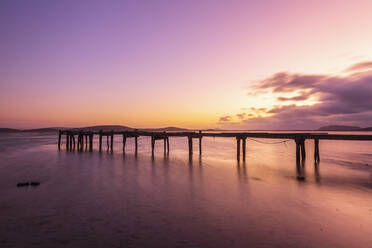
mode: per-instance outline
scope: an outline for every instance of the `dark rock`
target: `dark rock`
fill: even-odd
[[[40,182],[19,182],[21,183],[17,183],[17,187],[24,187],[29,186],[36,187],[40,185]]]
[[[23,187],[28,186],[31,184],[28,182],[19,182],[21,183],[17,183],[17,187]]]
[[[40,184],[40,182],[31,182],[30,185],[34,187],[41,185]]]

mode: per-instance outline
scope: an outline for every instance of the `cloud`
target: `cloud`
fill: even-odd
[[[219,121],[222,122],[228,122],[232,120],[232,117],[230,116],[223,116],[219,118]]]
[[[292,74],[285,72],[281,72],[275,74],[271,77],[267,79],[260,81],[255,85],[254,84],[253,89],[261,92],[270,89],[274,92],[280,93],[291,92],[295,90],[307,89],[320,83],[326,76],[320,75],[310,75]]]
[[[246,113],[240,113],[235,115],[240,119],[244,119],[244,118],[246,115]]]
[[[274,97],[276,104],[268,108],[258,108],[254,107],[246,108],[247,112],[244,116],[236,114],[242,128],[255,129],[315,129],[324,125],[345,125],[372,126],[372,71],[364,71],[363,73],[351,74],[344,76],[323,75],[311,74],[295,74],[284,72],[277,73],[268,78],[258,81],[250,90],[253,94],[265,95],[269,97]],[[372,68],[372,61],[367,61],[352,65],[343,71],[354,72],[358,70]],[[299,105],[298,102],[305,102],[311,98],[316,98],[317,102],[307,105]],[[266,92],[271,92],[271,95]]]
[[[301,91],[299,95],[292,97],[278,97],[277,100],[280,101],[301,101],[308,100],[310,98],[311,94],[311,92],[309,92]]]
[[[367,62],[363,62],[357,63],[351,66],[344,70],[346,72],[350,72],[364,70],[368,70],[372,69],[372,61],[365,61]]]

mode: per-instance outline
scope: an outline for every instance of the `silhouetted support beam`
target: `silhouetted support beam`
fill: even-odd
[[[72,145],[72,149],[75,150],[75,135],[71,135]]]
[[[75,148],[75,140],[74,135],[71,135],[70,140],[70,148],[76,149]]]
[[[246,159],[246,138],[242,138],[242,148],[243,152],[242,150],[243,154],[243,161],[247,160]]]
[[[152,152],[152,156],[154,156],[155,143],[155,139],[152,135],[151,140],[151,144]]]
[[[240,137],[236,137],[237,143],[237,160],[240,161]]]
[[[303,160],[307,159],[306,158],[305,143],[305,139],[303,139],[301,143],[301,155]]]
[[[111,152],[113,152],[114,138],[114,132],[112,129],[111,134]]]
[[[193,152],[193,145],[192,136],[189,135],[188,138],[188,142],[189,152],[189,156],[192,156]]]
[[[88,135],[84,135],[85,137],[85,150],[87,150],[88,146]]]
[[[166,138],[164,138],[163,142],[164,140],[164,156],[166,156],[167,151],[166,142]]]
[[[99,151],[103,150],[102,149],[102,130],[100,130],[99,133]]]
[[[68,145],[68,149],[71,150],[72,149],[71,145],[72,141],[72,137],[71,134],[68,134],[68,140],[69,144]]]
[[[135,136],[135,155],[139,154],[138,153],[138,136]]]
[[[320,162],[319,147],[319,139],[314,139],[314,161],[317,162],[315,163]]]
[[[84,143],[84,138],[82,134],[79,134],[80,143],[80,147],[78,147],[80,151],[83,151]]]
[[[302,156],[302,160],[304,160],[306,159],[305,142],[305,138],[302,136],[298,136],[295,138],[296,146],[296,161],[299,162],[300,162]]]
[[[166,137],[167,147],[167,154],[169,154],[169,137]]]
[[[70,149],[69,148],[69,136],[70,135],[66,134],[66,150]]]
[[[127,136],[126,133],[123,133],[123,153],[125,153],[125,148]]]
[[[93,134],[90,134],[89,137],[89,150],[92,151],[93,149]]]
[[[299,144],[296,140],[296,164],[299,164],[301,159],[300,150],[300,142]]]
[[[203,154],[202,153],[202,132],[200,129],[199,134],[199,155]]]
[[[59,131],[58,142],[58,148],[60,151],[61,139],[62,133],[60,129]]]
[[[156,140],[163,140],[164,154],[164,156],[166,156],[168,152],[169,155],[169,137],[168,137],[165,132],[164,135],[154,134],[151,136],[151,140],[152,156],[154,156]]]

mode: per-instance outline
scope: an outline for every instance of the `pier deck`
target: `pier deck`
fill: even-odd
[[[164,154],[169,153],[169,137],[184,137],[188,139],[189,156],[192,156],[193,152],[193,139],[199,139],[199,154],[202,154],[202,137],[216,137],[235,138],[237,142],[237,160],[241,160],[241,155],[244,162],[246,158],[246,138],[271,139],[278,139],[293,140],[296,144],[296,157],[297,161],[306,159],[305,142],[307,140],[314,140],[314,158],[316,162],[320,162],[319,147],[319,140],[349,140],[372,141],[372,135],[348,134],[309,133],[298,133],[270,132],[204,132],[200,131],[196,132],[166,132],[130,131],[102,131],[97,132],[69,130],[60,130],[58,138],[58,149],[61,148],[62,135],[66,137],[66,150],[74,150],[76,145],[79,151],[84,150],[84,143],[86,149],[93,150],[93,140],[94,136],[99,136],[99,150],[102,151],[102,138],[106,136],[107,145],[107,149],[113,151],[114,140],[114,136],[121,136],[123,141],[123,152],[125,152],[125,147],[127,138],[135,138],[135,155],[138,151],[138,137],[142,136],[151,137],[152,156],[154,154],[155,142],[158,140],[163,140],[164,144]],[[77,146],[75,143],[75,136],[77,136]]]

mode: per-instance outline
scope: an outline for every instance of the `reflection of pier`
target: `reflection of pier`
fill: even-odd
[[[202,151],[202,137],[216,137],[235,138],[237,142],[237,160],[239,161],[241,157],[241,145],[242,147],[242,158],[244,162],[246,158],[246,139],[252,138],[271,139],[290,139],[295,141],[296,145],[296,159],[298,162],[306,158],[305,143],[306,140],[314,140],[314,160],[318,163],[320,159],[319,150],[319,140],[357,140],[372,141],[372,135],[335,134],[321,133],[286,133],[252,132],[242,132],[238,133],[234,132],[164,132],[130,131],[102,131],[97,132],[85,131],[59,130],[58,146],[59,150],[61,146],[62,135],[66,137],[66,150],[75,150],[75,135],[78,139],[77,148],[81,152],[84,148],[85,143],[85,150],[93,150],[93,139],[94,135],[99,135],[99,150],[102,151],[102,138],[106,136],[107,144],[107,150],[113,151],[114,140],[114,136],[121,136],[123,141],[123,152],[125,152],[125,147],[127,138],[135,138],[135,152],[137,155],[138,147],[138,137],[143,136],[151,137],[152,156],[154,153],[156,140],[162,140],[164,143],[164,154],[169,153],[169,137],[184,137],[188,139],[189,156],[192,156],[193,152],[193,139],[199,139],[199,155]]]

